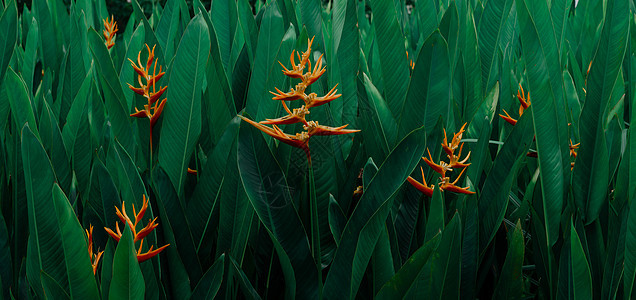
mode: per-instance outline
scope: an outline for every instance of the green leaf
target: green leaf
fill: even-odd
[[[144,279],[136,255],[136,249],[133,240],[132,234],[127,224],[126,224],[121,238],[117,245],[114,255],[112,280],[110,284],[109,299],[144,299],[145,291],[145,286]]]
[[[387,103],[373,84],[367,74],[363,74],[364,86],[364,90],[366,90],[366,95],[362,95],[360,99],[361,123],[361,130],[365,141],[365,146],[367,151],[375,161],[383,161],[393,148],[398,138],[397,124],[391,112]],[[358,80],[358,90],[361,90],[361,82]]]
[[[376,296],[377,299],[403,299],[407,293],[417,281],[418,276],[426,263],[439,245],[441,234],[436,234],[434,237],[416,251],[404,264],[401,268],[381,289]]]
[[[84,232],[68,200],[57,184],[53,184],[56,180],[49,160],[44,149],[27,125],[23,131],[22,148],[26,187],[28,201],[30,237],[27,257],[28,275],[29,280],[35,285],[37,294],[41,292],[37,287],[39,283],[40,270],[47,272],[62,288],[73,297],[94,299],[98,297],[98,291],[90,263]],[[36,177],[38,185],[33,184]]]
[[[339,245],[342,234],[347,222],[346,217],[343,212],[338,203],[332,195],[330,195],[329,204],[329,209],[328,213],[330,229],[333,235],[336,245]]]
[[[246,112],[254,116],[258,117],[261,110],[260,105],[266,105],[267,101],[271,102],[270,95],[267,91],[274,88],[272,86],[268,86],[267,81],[270,76],[285,77],[281,74],[272,74],[273,70],[277,70],[279,66],[276,58],[280,50],[280,45],[277,41],[282,40],[285,33],[284,28],[283,19],[276,1],[271,1],[267,5],[263,14],[259,30],[258,42],[254,59],[246,102]],[[264,115],[264,117],[271,117],[271,115]]]
[[[408,79],[409,75],[408,64],[406,57],[406,50],[404,47],[404,38],[398,22],[396,8],[393,1],[373,0],[370,3],[373,14],[373,26],[375,30],[375,35],[378,48],[381,68],[383,76],[384,88],[384,95],[389,109],[393,116],[399,118],[405,100],[404,96],[408,87]]]
[[[523,283],[524,285],[522,270],[524,258],[524,247],[525,247],[520,220],[518,220],[513,232],[509,234],[508,245],[508,251],[500,274],[500,278],[494,292],[495,297],[501,299],[521,299],[523,295]]]
[[[40,48],[42,52],[41,56],[42,56],[43,69],[48,68],[53,72],[57,74],[59,70],[60,55],[59,54],[59,47],[55,31],[55,21],[48,4],[55,5],[51,0],[51,2],[44,0],[35,0],[32,4],[39,26],[40,38]]]
[[[426,295],[430,299],[458,299],[460,290],[461,262],[459,258],[461,255],[461,235],[462,227],[459,214],[457,212],[443,231],[439,245],[429,259],[418,276],[419,282],[415,284],[408,295],[420,298]]]
[[[286,178],[269,149],[260,131],[248,124],[242,123],[239,131],[238,158],[239,173],[246,193],[260,220],[273,242],[282,265],[286,283],[286,293],[288,297],[312,298],[318,296],[318,273],[311,255],[310,246],[301,221],[291,199]],[[296,288],[294,281],[298,284]]]
[[[87,35],[94,64],[98,75],[97,76],[100,80],[103,93],[104,101],[112,131],[112,135],[123,145],[127,152],[134,153],[134,138],[129,113],[127,109],[125,97],[111,58],[102,38],[95,30],[89,29]]]
[[[16,122],[17,128],[23,128],[27,123],[31,129],[32,128],[37,129],[37,126],[31,100],[25,83],[11,68],[6,74],[5,82],[3,85],[6,89],[13,116]],[[37,130],[33,133],[39,138],[39,134]]]
[[[539,166],[541,170],[541,180],[544,224],[549,245],[553,245],[558,238],[560,217],[562,212],[563,200],[569,179],[570,173],[568,140],[567,135],[567,123],[565,118],[563,78],[559,60],[559,54],[549,11],[546,2],[518,0],[516,6],[521,32],[521,39],[523,47],[523,54],[526,60],[528,83],[528,91],[532,97],[532,116],[534,120],[534,128]]]
[[[510,0],[500,0],[498,1],[488,1],[485,6],[477,28],[478,32],[479,52],[481,56],[482,70],[482,77],[484,84],[484,90],[489,91],[499,77],[498,54],[501,48],[505,47],[506,41],[504,41],[504,27],[508,16],[514,1]]]
[[[35,68],[38,56],[37,57],[37,52],[39,37],[38,23],[37,23],[36,19],[33,19],[31,24],[29,30],[26,41],[25,48],[25,59],[22,73],[29,92],[33,94],[33,80]],[[5,70],[0,65],[1,70]]]
[[[509,192],[514,181],[517,169],[524,158],[532,141],[532,119],[530,113],[526,111],[520,118],[501,148],[487,177],[483,186],[478,203],[479,207],[480,225],[480,254],[484,252],[500,227],[508,205]],[[530,109],[534,109],[531,105]]]
[[[16,5],[16,1],[11,1],[5,9],[0,18],[0,28],[4,29],[0,33],[0,79],[4,78],[6,70],[12,55],[17,40],[18,26],[18,11]]]
[[[167,103],[164,109],[159,152],[159,161],[171,180],[178,194],[182,196],[184,183],[188,165],[201,131],[201,97],[205,66],[210,48],[208,29],[201,15],[197,15],[188,25],[176,52],[170,77]]]
[[[41,279],[43,289],[47,298],[56,299],[72,299],[68,294],[60,285],[55,279],[42,270],[40,276],[40,281]]]
[[[356,74],[359,68],[360,47],[359,42],[359,32],[357,26],[357,18],[356,3],[352,1],[341,0],[333,2],[332,24],[332,42],[333,54],[336,58],[330,67],[336,65],[339,70],[339,85],[342,95],[338,100],[330,103],[335,120],[340,124],[348,124],[355,129],[358,125],[357,119],[358,99],[356,89]],[[330,80],[336,80],[335,76],[330,76]]]
[[[448,50],[448,46],[442,35],[437,30],[426,40],[419,53],[415,62],[415,68],[411,77],[405,102],[400,112],[399,125],[399,135],[401,136],[418,127],[424,125],[427,131],[431,131],[434,127],[441,115],[446,124],[450,124],[453,118],[452,111],[453,104],[451,101],[451,70]]]
[[[214,299],[221,286],[224,273],[225,258],[225,254],[221,254],[214,263],[208,270],[204,275],[195,288],[192,293],[192,299]]]
[[[340,245],[337,250],[323,290],[325,298],[344,297],[353,297],[357,292],[361,280],[377,241],[378,234],[373,235],[384,226],[390,208],[393,202],[393,197],[417,164],[425,148],[426,133],[422,128],[408,134],[389,155],[365,190],[346,226],[342,235]]]
[[[567,270],[563,273],[564,269],[559,271],[567,276],[559,276],[559,294],[562,298],[564,296],[573,299],[592,299],[592,282],[590,270],[586,256],[578,234],[575,229],[573,221],[570,219],[570,237],[567,241],[562,251],[567,252],[566,254],[561,256],[561,259],[567,258],[567,261],[561,261],[561,268],[565,267]],[[567,290],[561,289],[567,287]],[[566,282],[561,282],[565,280]]]
[[[427,220],[425,237],[424,241],[429,241],[439,233],[443,231],[446,223],[444,217],[445,213],[444,206],[444,199],[441,191],[437,185],[434,188],[433,196],[431,199],[429,214]]]
[[[579,129],[581,146],[579,151],[574,170],[573,189],[577,208],[584,216],[585,223],[589,224],[598,217],[606,197],[609,178],[609,158],[604,128],[603,112],[606,108],[612,95],[613,88],[619,74],[629,36],[629,9],[627,1],[608,1],[606,15],[597,52],[593,60],[587,83],[587,94],[579,121]]]

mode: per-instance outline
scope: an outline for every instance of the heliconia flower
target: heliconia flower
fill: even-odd
[[[450,178],[443,178],[442,182],[440,184],[440,189],[445,191],[449,191],[457,193],[470,194],[476,193],[472,191],[468,191],[469,187],[464,187],[464,188],[456,186],[456,184],[466,169],[467,168],[464,168],[457,178],[451,183],[448,182]]]
[[[291,69],[287,69],[279,60],[279,63],[283,68],[282,72],[289,77],[302,80],[294,88],[290,88],[290,92],[284,92],[275,87],[275,92],[269,91],[274,96],[272,100],[278,100],[282,101],[283,107],[289,115],[274,119],[267,119],[259,123],[239,115],[244,120],[265,133],[282,142],[301,149],[306,153],[310,166],[311,164],[311,158],[308,143],[311,136],[318,135],[322,136],[327,135],[336,135],[354,133],[360,130],[344,129],[347,125],[336,127],[332,127],[320,125],[316,122],[306,120],[306,115],[310,113],[309,109],[328,103],[342,96],[337,94],[337,84],[324,96],[320,97],[315,93],[305,94],[307,87],[317,81],[326,72],[326,67],[323,67],[323,54],[318,58],[312,70],[310,58],[313,38],[308,41],[307,50],[302,53],[293,50],[290,57]],[[284,133],[277,125],[289,124],[302,123],[305,131],[293,135]],[[294,101],[301,99],[304,101],[304,105],[297,109],[290,110],[284,101]],[[300,62],[296,64],[294,53]],[[308,71],[304,72],[306,64],[308,67]],[[270,123],[273,127],[264,126]]]
[[[422,158],[432,170],[441,175],[439,185],[442,191],[447,191],[466,194],[474,194],[474,192],[468,190],[469,187],[462,188],[455,185],[470,163],[466,163],[470,156],[470,151],[464,159],[461,159],[461,155],[463,148],[463,144],[461,141],[467,123],[464,123],[458,132],[454,134],[450,144],[448,141],[446,132],[444,128],[444,139],[442,145],[443,150],[446,152],[449,162],[441,161],[437,163],[434,162],[429,149],[427,147],[428,157],[422,157]],[[426,195],[430,197],[433,193],[433,184],[429,187],[425,182],[423,169],[421,168],[423,183],[420,183],[411,177],[407,177],[407,181],[412,185]],[[450,178],[446,176],[447,172],[451,172],[456,168],[463,168],[461,172],[454,182],[449,182]],[[455,152],[459,147],[459,151],[456,155]]]
[[[89,224],[89,229],[84,231],[86,231],[86,233],[88,241],[88,248],[89,256],[91,263],[94,275],[96,274],[98,264],[101,258],[104,251],[99,251],[95,254],[94,252],[93,254],[93,245],[92,241],[93,231],[93,226]]]
[[[128,85],[131,90],[147,99],[147,104],[144,105],[144,109],[140,110],[136,108],[134,113],[130,114],[131,117],[144,118],[148,118],[150,123],[149,134],[150,148],[152,152],[152,130],[161,115],[166,102],[167,98],[159,101],[160,98],[166,90],[168,86],[160,87],[158,91],[156,88],[156,82],[163,77],[165,73],[160,65],[158,74],[157,72],[157,59],[153,58],[155,57],[154,52],[156,45],[150,50],[149,46],[146,43],[146,47],[148,52],[148,58],[144,66],[141,61],[141,51],[138,52],[137,64],[130,59],[129,60],[133,68],[138,75],[138,82],[141,87],[135,87],[128,82]],[[154,60],[154,65],[152,75],[149,72],[152,65]],[[150,88],[152,85],[152,91]]]
[[[263,132],[282,142],[291,146],[299,148],[305,151],[306,154],[309,161],[311,161],[308,143],[310,137],[308,133],[306,132],[297,133],[296,135],[292,135],[284,133],[279,127],[275,125],[271,128],[262,124],[253,121],[243,116],[239,115],[241,119],[247,122]]]
[[[148,206],[148,202],[145,195],[143,195],[143,202],[142,207],[139,212],[136,212],[134,204],[133,205],[133,214],[135,217],[135,222],[133,223],[126,213],[125,208],[125,203],[122,202],[122,207],[121,211],[116,206],[116,214],[123,223],[128,224],[133,236],[134,242],[141,241],[140,245],[137,252],[137,258],[138,262],[142,262],[158,254],[170,244],[165,245],[153,251],[152,247],[147,252],[142,254],[141,250],[143,246],[143,239],[149,235],[152,231],[158,227],[158,224],[156,223],[157,217],[153,219],[143,228],[139,231],[135,230],[146,211]],[[116,224],[116,232],[104,226],[105,231],[114,239],[118,242],[121,238],[122,234],[117,221]]]
[[[519,116],[523,115],[524,111],[530,107],[531,103],[530,97],[529,93],[526,94],[523,89],[521,85],[522,84],[519,84],[519,88],[517,96],[518,101],[520,102],[519,112]],[[505,116],[501,114],[498,115],[505,120],[505,121],[514,126],[517,122],[517,120],[513,118],[507,113],[505,109],[503,110]]]
[[[198,173],[197,170],[191,169],[192,168],[187,168],[187,172],[190,174],[196,175]]]
[[[410,175],[407,179],[408,182],[421,192],[430,197],[432,197],[434,190],[434,185],[432,185],[428,186],[425,179],[423,168],[420,166],[422,177],[422,183],[419,182],[412,177]]]
[[[308,109],[322,105],[332,101],[340,97],[342,95],[340,94],[336,94],[337,90],[336,88],[338,85],[337,83],[326,95],[321,97],[317,97],[317,94],[313,93],[311,93],[304,99],[306,108]]]
[[[437,164],[433,162],[432,157],[430,152],[427,147],[428,155],[429,153],[429,158],[423,157],[422,158],[433,170],[434,171],[439,174],[443,177],[445,177],[445,173],[448,171],[452,171],[452,169],[449,165],[444,162],[440,162],[440,164]]]
[[[283,67],[283,73],[288,76],[294,78],[303,79],[303,72],[305,65],[309,61],[309,57],[311,53],[311,48],[314,38],[313,36],[312,39],[308,41],[308,45],[307,50],[303,53],[301,58],[299,53],[294,51],[293,49],[290,57],[290,61],[292,66],[292,71],[288,70],[279,60],[279,64]],[[295,52],[297,54],[300,61],[299,65],[295,63],[294,56]]]
[[[302,106],[296,109],[290,110],[284,101],[281,102],[284,108],[288,113],[288,115],[280,118],[274,119],[266,119],[266,121],[261,121],[260,124],[271,124],[282,125],[289,124],[302,123],[306,126],[309,126],[304,116],[310,113],[310,111],[304,107],[306,106]]]
[[[105,43],[108,49],[111,49],[114,45],[115,38],[118,31],[117,22],[114,21],[114,16],[111,16],[111,21],[109,22],[107,17],[103,22],[104,26],[103,35],[105,39]]]
[[[316,135],[316,136],[339,135],[353,133],[361,131],[359,130],[343,129],[348,126],[348,124],[338,127],[331,127],[327,126],[319,125],[317,121],[309,121],[307,125],[304,126],[304,128],[308,133],[310,137]]]

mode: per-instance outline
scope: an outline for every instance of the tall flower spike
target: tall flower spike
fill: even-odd
[[[116,206],[116,214],[122,222],[128,225],[133,235],[134,242],[140,241],[137,253],[137,258],[138,262],[142,262],[158,254],[171,244],[165,245],[153,251],[152,247],[145,253],[141,253],[143,246],[143,241],[152,231],[158,227],[158,224],[156,223],[157,217],[149,221],[147,225],[137,232],[136,228],[143,217],[148,207],[148,202],[145,195],[143,195],[143,200],[141,209],[137,212],[133,203],[133,214],[135,218],[134,222],[127,216],[125,209],[125,203],[122,203],[122,207],[121,211]],[[104,226],[105,231],[118,242],[121,238],[122,234],[118,224],[116,221],[116,232]]]
[[[157,63],[158,59],[155,59],[154,52],[156,45],[151,50],[147,44],[145,45],[149,55],[144,65],[141,61],[141,51],[138,52],[137,64],[130,59],[129,60],[133,68],[138,75],[138,82],[140,87],[135,87],[129,83],[129,88],[136,93],[146,98],[147,102],[144,106],[144,110],[140,110],[135,107],[135,112],[129,115],[132,117],[143,118],[148,118],[150,125],[149,132],[150,148],[152,153],[152,130],[161,115],[167,99],[159,100],[167,88],[167,86],[161,87],[160,85],[157,91],[157,81],[161,79],[165,73],[160,65],[157,73]],[[154,66],[152,69],[152,74],[150,74],[150,70],[154,62]]]
[[[117,22],[114,21],[114,16],[111,16],[111,20],[109,23],[108,18],[108,17],[104,20],[103,21],[104,26],[103,35],[105,39],[105,43],[108,49],[110,49],[114,46],[115,42],[116,34],[118,31]]]
[[[313,38],[308,41],[307,50],[301,53],[293,50],[290,56],[291,69],[289,69],[279,61],[279,63],[283,68],[282,72],[289,77],[300,79],[302,81],[288,92],[284,92],[275,87],[275,92],[269,91],[274,96],[272,100],[281,100],[287,115],[279,118],[256,122],[239,115],[242,119],[265,133],[282,142],[301,149],[306,153],[309,164],[311,165],[311,158],[308,143],[310,138],[315,135],[318,136],[348,134],[357,132],[360,130],[344,129],[347,125],[336,127],[323,126],[314,121],[307,121],[306,116],[310,113],[309,109],[318,106],[323,105],[340,97],[342,95],[336,93],[337,84],[324,96],[320,97],[315,93],[305,94],[307,87],[317,81],[326,72],[326,67],[323,67],[323,54],[319,57],[312,68],[310,59]],[[302,123],[305,131],[293,135],[285,133],[276,125],[293,124],[296,123]],[[299,108],[291,110],[284,101],[293,101],[303,99],[304,105]],[[307,72],[303,71],[308,64]],[[270,123],[273,127],[264,126]],[[296,64],[296,58],[300,61]]]
[[[93,245],[92,241],[93,231],[93,226],[89,224],[89,229],[84,231],[86,231],[86,233],[88,241],[88,249],[89,257],[91,262],[92,268],[94,275],[96,274],[97,268],[97,267],[102,256],[104,251],[98,251],[97,253],[93,253]]]

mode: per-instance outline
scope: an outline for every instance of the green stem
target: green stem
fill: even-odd
[[[314,173],[312,164],[308,164],[309,182],[309,200],[310,204],[311,226],[311,247],[318,274],[319,284],[319,298],[322,298],[322,271],[321,260],[320,237],[319,226],[318,211],[315,187]]]

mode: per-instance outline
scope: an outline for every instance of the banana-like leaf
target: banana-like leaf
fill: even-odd
[[[307,236],[289,192],[286,178],[276,160],[272,155],[261,133],[249,124],[241,124],[238,146],[238,162],[240,177],[248,197],[260,220],[273,242],[282,265],[286,281],[286,294],[290,297],[314,298],[318,296],[318,272],[312,258]]]
[[[195,288],[192,293],[192,299],[214,299],[221,286],[224,275],[225,258],[225,254],[221,254],[214,263],[208,270],[204,275]]]
[[[402,136],[414,129],[420,126],[424,125],[427,131],[431,131],[440,117],[441,116],[447,124],[451,124],[453,116],[452,109],[453,105],[451,101],[451,70],[449,57],[448,46],[443,36],[437,31],[432,34],[426,41],[419,52],[411,78],[405,100],[400,113],[399,124],[399,135]]]
[[[589,264],[578,234],[572,220],[570,220],[570,236],[565,245],[562,251],[560,264],[559,277],[559,296],[571,299],[592,299],[592,282]]]
[[[523,277],[522,271],[524,256],[524,251],[525,245],[520,220],[518,220],[513,232],[509,234],[508,245],[509,245],[507,254],[500,274],[500,278],[494,292],[495,297],[502,299],[518,299],[522,298],[523,292]]]
[[[127,224],[126,224],[121,238],[117,245],[113,258],[112,279],[110,284],[109,299],[144,299],[145,292],[145,286],[144,279],[137,258],[135,245],[133,241],[132,233]]]
[[[18,27],[18,12],[15,1],[11,1],[0,17],[0,25],[3,29],[0,33],[0,78],[4,78],[5,73],[13,52],[17,39]]]
[[[371,234],[384,226],[394,195],[415,167],[425,149],[425,142],[426,138],[424,129],[417,129],[405,137],[389,155],[380,168],[365,191],[348,222],[343,232],[340,245],[337,250],[329,273],[328,273],[324,288],[324,296],[328,298],[352,297],[356,294],[363,275],[377,241],[377,235]],[[361,233],[366,226],[366,232]]]
[[[37,293],[41,294],[42,290],[38,288],[40,276],[40,270],[47,272],[70,296],[80,298],[98,298],[97,286],[93,275],[83,230],[68,200],[57,184],[50,162],[42,146],[27,125],[26,125],[23,131],[22,148],[28,202],[30,235],[27,260],[29,279],[33,284]],[[38,178],[38,185],[33,184],[35,178]]]
[[[482,70],[482,78],[484,83],[484,87],[487,92],[495,83],[499,75],[498,59],[498,52],[505,47],[507,42],[504,38],[504,25],[514,2],[513,0],[499,0],[497,1],[488,1],[483,9],[483,15],[479,18],[478,31],[479,52],[481,56]]]
[[[539,166],[541,170],[541,180],[544,224],[548,241],[552,246],[556,241],[558,237],[560,216],[562,211],[563,201],[570,175],[567,129],[567,124],[563,105],[564,97],[564,88],[562,72],[560,66],[558,49],[550,14],[546,3],[541,1],[534,2],[519,0],[515,3],[521,29],[521,38],[527,70],[529,92],[532,97],[532,116],[534,120],[534,126]]]
[[[586,98],[579,121],[579,129],[581,146],[574,169],[573,188],[577,208],[583,215],[587,225],[598,217],[606,197],[607,184],[609,180],[609,155],[606,143],[603,114],[612,96],[613,87],[618,77],[624,56],[629,34],[629,28],[628,3],[624,1],[608,1],[606,16],[597,52],[593,59],[587,83],[587,93]]]
[[[398,22],[396,10],[394,3],[390,1],[372,0],[370,3],[373,13],[373,23],[379,54],[379,58],[383,76],[384,88],[384,99],[386,99],[387,105],[394,118],[399,118],[404,104],[405,96],[408,86],[408,75],[409,77],[408,63],[406,57],[406,50],[404,47],[403,35]]]
[[[32,128],[37,129],[37,125],[31,100],[27,91],[26,83],[12,70],[10,68],[6,75],[5,84],[4,84],[12,112],[15,123],[18,128],[23,128],[27,124]],[[39,138],[39,134],[37,130],[33,133]]]
[[[189,24],[185,31],[172,63],[173,69],[170,75],[167,103],[164,109],[160,143],[159,148],[159,162],[170,178],[178,194],[182,195],[185,178],[190,160],[201,131],[201,98],[205,67],[210,47],[208,28],[201,15],[197,15]]]

